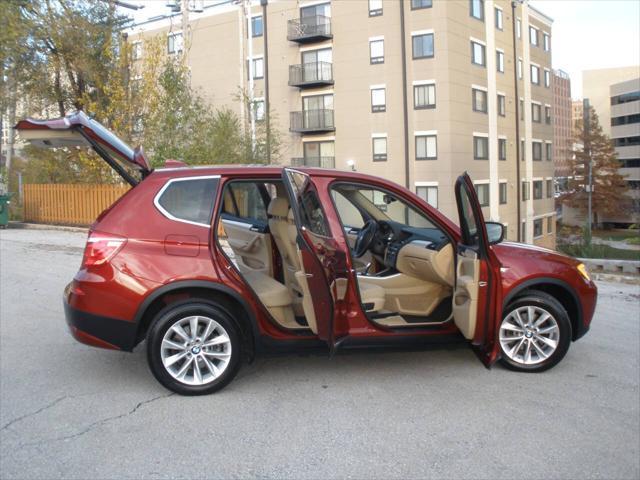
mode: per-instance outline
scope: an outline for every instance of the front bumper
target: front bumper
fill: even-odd
[[[137,329],[134,322],[126,321],[97,315],[79,310],[70,305],[73,294],[72,288],[72,282],[65,289],[63,300],[66,321],[74,338],[78,341],[85,344],[96,347],[110,349],[132,351],[135,345]]]

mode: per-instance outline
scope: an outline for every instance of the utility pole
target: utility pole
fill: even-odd
[[[588,98],[583,98],[583,133],[584,143],[583,147],[585,155],[587,159],[588,181],[587,185],[588,203],[588,238],[590,244],[592,229],[592,192],[593,188],[592,177],[592,160],[589,142],[590,128],[590,107]]]

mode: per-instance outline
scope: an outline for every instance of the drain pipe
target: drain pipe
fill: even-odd
[[[516,142],[516,173],[517,177],[516,182],[517,204],[517,241],[522,243],[521,206],[521,172],[520,166],[521,162],[520,141],[520,107],[518,84],[518,65],[517,50],[516,27],[516,12],[517,0],[511,1],[512,13],[512,31],[513,53],[514,86],[515,94],[515,120]]]

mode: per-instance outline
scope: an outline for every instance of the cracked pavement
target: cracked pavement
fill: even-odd
[[[321,355],[265,357],[246,367],[228,387],[217,395],[189,398],[171,394],[157,383],[147,368],[143,344],[132,354],[95,349],[76,343],[67,332],[61,301],[62,290],[78,268],[86,235],[80,233],[49,230],[8,230],[0,232],[0,479],[171,478],[370,478],[639,478],[640,447],[640,286],[601,282],[597,314],[590,334],[572,346],[565,360],[551,371],[538,375],[516,374],[498,366],[486,371],[467,348],[445,348],[407,352],[348,352],[331,359]]]

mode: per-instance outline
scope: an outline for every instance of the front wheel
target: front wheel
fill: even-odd
[[[553,297],[543,292],[536,292],[528,293],[515,299],[505,310],[499,331],[499,341],[502,355],[501,360],[506,367],[517,371],[538,372],[548,370],[560,362],[567,352],[571,341],[571,324],[567,313],[563,306]]]
[[[199,395],[210,394],[223,388],[236,376],[240,363],[242,346],[235,324],[225,310],[215,305],[196,300],[168,307],[159,313],[147,335],[147,357],[150,368],[157,380],[167,388],[182,395]]]

